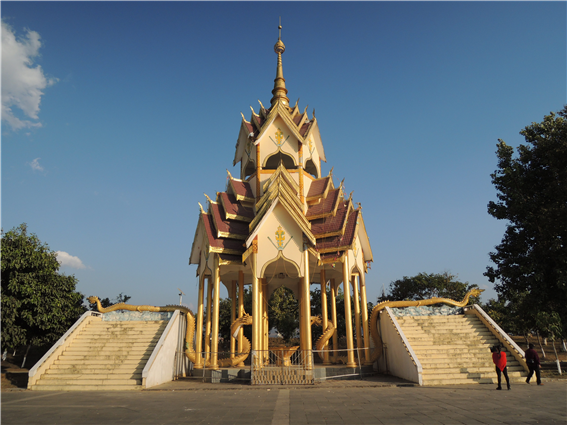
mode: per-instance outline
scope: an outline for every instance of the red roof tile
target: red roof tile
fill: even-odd
[[[311,231],[315,236],[324,234],[337,232],[343,228],[344,222],[348,209],[348,203],[344,202],[337,208],[337,212],[335,216],[330,216],[318,219],[311,221]]]
[[[243,241],[225,238],[215,238],[215,230],[212,216],[203,212],[202,214],[203,221],[209,244],[212,248],[228,249],[241,252],[245,252],[245,249]]]
[[[211,211],[214,219],[214,223],[217,230],[221,232],[240,235],[248,235],[249,233],[248,225],[242,222],[231,220],[227,220],[226,218],[224,209],[221,204],[215,203],[211,203]]]
[[[311,184],[307,195],[307,198],[318,196],[321,196],[324,192],[328,184],[330,177],[325,177],[323,178],[314,180]]]
[[[329,191],[327,197],[319,203],[308,207],[306,214],[307,218],[331,213],[334,209],[335,205],[339,198],[340,188]]]
[[[220,195],[222,198],[223,204],[228,214],[236,215],[252,219],[254,218],[254,213],[252,208],[247,208],[243,206],[237,201],[235,196],[231,194],[227,194],[226,192],[221,192]]]
[[[245,197],[254,199],[254,196],[250,185],[248,182],[238,181],[233,179],[232,181],[232,185],[237,195],[243,196]]]
[[[304,123],[299,131],[299,132],[302,137],[304,137],[307,132],[307,131],[310,126],[311,122],[307,121],[309,122]]]
[[[318,239],[315,248],[318,250],[326,250],[332,248],[343,248],[351,245],[354,239],[356,226],[356,221],[358,217],[359,211],[354,209],[349,216],[344,234],[341,237],[340,235],[336,236]]]

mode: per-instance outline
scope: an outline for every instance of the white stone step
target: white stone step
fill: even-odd
[[[67,385],[63,384],[47,385],[35,385],[31,387],[31,390],[52,391],[138,391],[142,389],[141,385],[119,385],[106,383],[101,385]]]
[[[36,390],[78,391],[87,390],[125,390],[140,389],[142,381],[142,371],[167,324],[163,321],[151,322],[106,322],[94,321],[85,327],[81,333],[73,340],[71,344],[53,363],[50,369],[45,372],[31,389]]]

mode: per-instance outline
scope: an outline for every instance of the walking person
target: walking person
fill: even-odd
[[[540,360],[533,343],[529,343],[529,349],[525,353],[525,358],[527,365],[529,369],[529,374],[526,380],[526,383],[529,384],[532,377],[535,371],[536,377],[537,385],[543,385],[541,381],[540,366]]]
[[[507,385],[507,389],[511,390],[509,378],[507,372],[507,364],[506,353],[501,351],[500,344],[491,348],[492,356],[493,361],[496,367],[496,371],[498,380],[498,385],[497,390],[502,390],[501,383],[501,374],[503,374],[506,380]]]

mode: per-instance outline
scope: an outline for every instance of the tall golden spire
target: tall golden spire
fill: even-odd
[[[274,52],[278,55],[276,77],[274,81],[274,88],[272,91],[273,96],[270,102],[273,107],[278,101],[281,101],[284,105],[289,107],[289,99],[286,95],[288,91],[285,85],[285,80],[283,76],[282,58],[281,57],[285,50],[285,46],[281,39],[281,19],[280,17],[279,33],[279,37],[277,42],[274,47]]]

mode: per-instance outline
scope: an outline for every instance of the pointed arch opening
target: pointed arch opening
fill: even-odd
[[[292,169],[297,169],[297,166],[295,162],[293,157],[280,151],[270,156],[266,159],[265,164],[262,168],[269,170],[276,170],[281,162],[285,168],[289,170]]]
[[[312,175],[313,177],[318,178],[319,178],[319,173],[317,168],[313,160],[312,159],[308,159],[305,165],[305,171]]]
[[[250,176],[256,172],[256,168],[255,161],[253,160],[249,160],[244,170],[244,179],[248,178]]]

